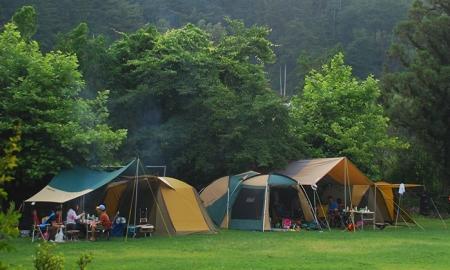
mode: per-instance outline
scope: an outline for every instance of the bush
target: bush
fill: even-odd
[[[87,269],[87,265],[92,262],[93,257],[91,253],[88,254],[84,253],[86,254],[82,254],[77,262],[78,265],[80,270],[84,270]]]
[[[36,253],[33,257],[34,266],[36,270],[60,270],[64,269],[64,257],[60,254],[54,254],[53,250],[55,246],[54,244],[44,243],[40,245],[39,245],[36,251]]]

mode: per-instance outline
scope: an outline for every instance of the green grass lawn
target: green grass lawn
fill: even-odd
[[[88,242],[84,241],[57,244],[57,252],[64,254],[66,261],[66,269],[76,269],[75,260],[84,252],[92,252],[95,260],[87,269],[232,269],[391,269],[450,269],[450,230],[445,230],[439,220],[419,219],[419,223],[425,227],[425,231],[415,228],[388,228],[384,230],[368,230],[352,233],[335,230],[331,232],[303,231],[299,232],[268,232],[222,231],[214,235],[195,235],[176,237],[158,237],[134,239],[125,242],[121,239],[113,239],[109,241]],[[17,250],[0,256],[0,260],[14,265],[19,269],[32,269],[32,256],[37,245],[28,239],[18,239],[13,243]]]

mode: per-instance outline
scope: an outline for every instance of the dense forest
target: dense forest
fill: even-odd
[[[448,0],[232,0],[188,1],[172,0],[0,0],[0,109],[0,143],[4,148],[16,134],[20,134],[20,150],[17,154],[16,185],[27,185],[42,181],[63,168],[79,164],[95,165],[125,162],[138,155],[148,164],[167,164],[170,174],[182,178],[199,187],[219,176],[252,169],[264,172],[284,167],[290,160],[312,157],[347,156],[374,180],[404,181],[425,184],[428,190],[438,195],[448,193],[450,158],[450,99],[450,4]]]

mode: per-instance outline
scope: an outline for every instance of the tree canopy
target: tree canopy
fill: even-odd
[[[450,58],[449,42],[450,38],[450,6],[447,0],[430,0],[428,1],[415,1],[410,11],[407,19],[399,24],[395,31],[395,41],[390,50],[391,56],[397,61],[397,65],[391,66],[384,76],[385,102],[396,127],[407,137],[414,141],[416,146],[414,153],[420,152],[421,158],[416,155],[407,155],[407,160],[415,160],[408,166],[415,169],[401,171],[402,176],[410,178],[419,176],[423,176],[423,181],[434,183],[439,182],[439,179],[448,179],[441,182],[441,189],[446,193],[448,186],[450,159]],[[423,174],[430,171],[422,168],[433,166],[433,173]]]
[[[57,51],[44,54],[40,51],[37,43],[23,38],[14,23],[7,23],[0,35],[0,138],[8,138],[16,125],[20,124],[22,137],[20,142],[21,152],[17,155],[18,161],[17,175],[19,180],[25,180],[39,179],[44,176],[56,173],[63,167],[106,159],[111,156],[111,152],[121,144],[126,135],[126,130],[113,131],[107,124],[108,112],[105,106],[108,96],[108,91],[99,92],[97,98],[90,100],[79,97],[80,92],[84,84],[79,71],[76,56],[72,55],[66,55]]]
[[[387,132],[389,121],[378,101],[381,91],[377,80],[370,76],[361,82],[352,75],[352,68],[344,64],[344,57],[342,53],[338,53],[318,71],[314,70],[306,76],[304,89],[302,94],[292,98],[290,114],[294,120],[292,128],[300,140],[306,144],[305,151],[312,157],[346,156],[355,162],[375,179],[381,179],[380,164],[388,151],[400,147],[406,147],[397,138],[389,136]]]
[[[193,25],[189,24],[184,27],[161,33],[152,27],[147,27],[125,36],[112,44],[108,51],[112,63],[109,75],[112,79],[109,86],[112,92],[111,109],[114,126],[128,129],[130,137],[124,151],[129,155],[141,150],[141,154],[150,162],[161,162],[168,165],[176,175],[197,179],[203,179],[249,168],[267,169],[285,164],[295,151],[289,141],[287,110],[282,101],[271,89],[264,71],[264,65],[274,60],[272,44],[267,38],[269,30],[263,27],[245,27],[243,23],[238,21],[229,21],[226,34],[215,43],[210,34]]]

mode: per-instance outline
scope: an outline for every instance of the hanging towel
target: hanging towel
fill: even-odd
[[[405,187],[404,183],[401,183],[399,187],[399,189],[398,193],[401,195],[403,195],[404,194],[406,190],[405,191]]]

